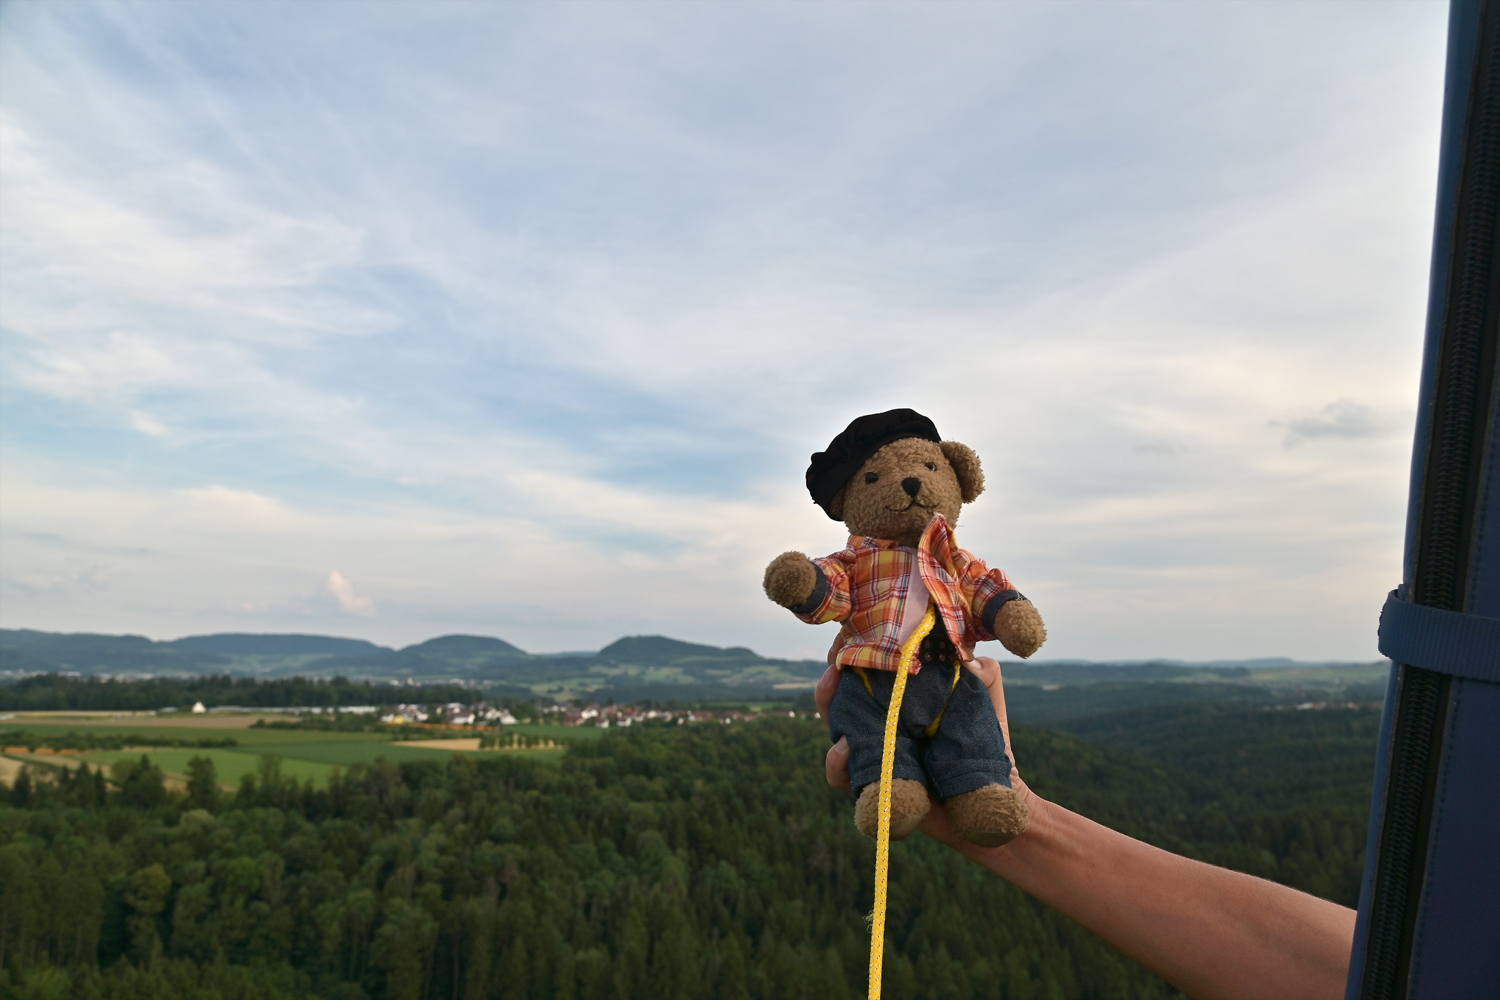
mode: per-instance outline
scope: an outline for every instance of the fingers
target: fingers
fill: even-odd
[[[829,750],[825,759],[825,771],[828,784],[836,789],[853,790],[848,770],[849,754],[848,744],[846,738],[841,738]]]
[[[965,663],[968,668],[979,677],[986,687],[1003,731],[1009,742],[1008,718],[1003,685],[1003,679],[1000,663],[991,657],[981,656]]]
[[[852,789],[848,768],[849,752],[847,740],[841,737],[829,750],[825,759],[825,770],[828,783],[834,788],[848,790]],[[830,709],[841,678],[841,672],[837,667],[830,665],[815,687],[814,696],[820,717],[826,720],[830,718]],[[831,659],[840,644],[836,642],[835,649],[829,653]]]
[[[1002,671],[998,661],[990,657],[980,656],[964,664],[983,681],[990,696],[1009,753],[1012,759],[1012,784],[1018,783],[1020,778],[1015,759],[1015,752],[1008,725],[1008,715],[1004,692]]]
[[[820,717],[825,720],[829,719],[831,705],[840,682],[841,671],[835,667],[829,666],[825,671],[815,687],[814,693],[816,706]]]
[[[836,635],[827,655],[827,661],[830,667],[837,667],[837,654],[845,644],[845,635],[842,629]]]

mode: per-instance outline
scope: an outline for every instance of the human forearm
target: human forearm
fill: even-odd
[[[1343,997],[1353,934],[1354,911],[1272,882],[1183,858],[1133,839],[1030,794],[1031,825],[1027,832],[1005,847],[986,849],[953,839],[939,810],[923,829],[1090,930],[1198,1000],[1233,1000]]]
[[[1083,926],[1198,1000],[1336,1000],[1344,995],[1356,914],[1349,909],[1261,879],[1183,858],[1118,833],[1033,794],[1013,767],[1011,783],[1028,803],[1030,828],[1006,846],[984,849],[954,836],[942,806],[935,804],[920,828]],[[1011,746],[999,663],[981,657],[969,665],[988,686],[1007,745]],[[825,764],[830,785],[849,788],[847,745],[842,740],[830,749]],[[839,678],[832,667],[814,691],[825,717]]]

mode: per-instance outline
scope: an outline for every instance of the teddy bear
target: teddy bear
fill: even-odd
[[[982,494],[984,479],[979,458],[967,445],[942,439],[931,419],[904,407],[857,418],[822,451],[813,455],[805,480],[814,502],[850,532],[845,550],[816,560],[794,550],[774,558],[763,575],[766,596],[811,625],[838,620],[843,626],[830,658],[842,671],[829,716],[831,740],[847,739],[857,827],[868,836],[877,836],[883,732],[903,646],[932,606],[937,620],[912,659],[899,714],[891,799],[890,838],[899,841],[917,828],[930,810],[929,790],[943,804],[954,833],[980,846],[999,846],[1023,832],[1029,820],[1025,804],[1011,786],[1011,760],[984,683],[962,664],[972,659],[975,642],[995,639],[1019,658],[1032,656],[1047,637],[1040,614],[1005,575],[957,546],[953,534],[962,506]]]

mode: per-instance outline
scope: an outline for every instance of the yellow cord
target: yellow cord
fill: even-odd
[[[913,659],[920,643],[934,628],[936,620],[933,608],[930,604],[924,617],[910,637],[903,643],[886,721],[879,792],[879,815],[874,891],[874,905],[871,921],[871,945],[869,969],[869,1000],[879,1000],[881,994],[884,936],[888,879],[892,788],[896,737],[901,703]]]

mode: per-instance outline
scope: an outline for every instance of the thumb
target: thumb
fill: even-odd
[[[852,786],[848,768],[849,760],[849,750],[846,738],[841,737],[829,750],[825,758],[825,771],[828,784],[832,787],[845,790],[852,790]]]

